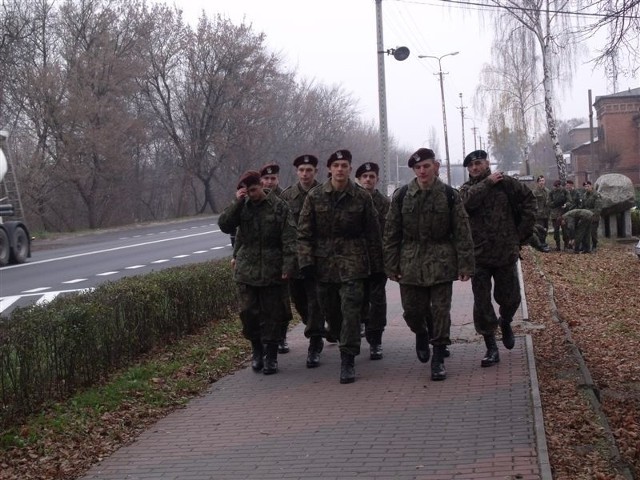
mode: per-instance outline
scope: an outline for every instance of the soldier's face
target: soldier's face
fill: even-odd
[[[258,202],[265,198],[266,196],[262,186],[257,184],[251,186],[247,188],[247,195],[252,202]]]
[[[358,179],[361,186],[370,192],[374,191],[378,182],[378,175],[374,172],[365,172]]]
[[[570,183],[566,183],[566,189],[569,190],[573,190],[574,186],[574,185]]]
[[[546,182],[544,178],[542,178],[538,180],[538,184],[539,188],[543,188],[544,187]]]
[[[588,192],[592,191],[593,186],[590,184],[585,184],[584,189]]]
[[[488,159],[480,159],[471,161],[467,167],[468,172],[470,177],[474,178],[479,176],[485,173],[489,168],[490,164]]]
[[[438,163],[430,159],[426,159],[428,160],[423,160],[414,164],[413,169],[414,172],[418,181],[422,185],[430,185],[435,179],[438,174]]]
[[[265,175],[261,177],[261,183],[263,187],[263,188],[272,189],[276,188],[278,185],[278,175],[272,174],[268,174],[270,175]]]
[[[348,160],[337,160],[332,162],[329,168],[331,175],[332,179],[338,182],[343,182],[347,180],[351,172],[351,165]]]
[[[301,165],[297,168],[296,173],[299,180],[302,185],[307,186],[312,184],[316,176],[317,172],[317,168],[311,165]]]

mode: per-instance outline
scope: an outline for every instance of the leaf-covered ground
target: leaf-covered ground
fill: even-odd
[[[523,269],[530,321],[541,329],[532,328],[529,332],[533,335],[537,372],[539,378],[549,453],[555,479],[620,479],[640,476],[640,289],[640,261],[633,253],[633,245],[603,242],[602,248],[590,256],[561,252],[544,254],[530,250],[523,251]],[[572,345],[581,353],[596,388],[584,387]]]
[[[605,243],[596,254],[540,253],[527,249],[523,251],[523,266],[530,321],[526,331],[532,335],[542,400],[547,440],[553,475],[556,480],[640,478],[640,290],[640,260],[632,254],[633,246]],[[73,479],[83,474],[89,466],[131,440],[144,428],[207,388],[209,383],[237,368],[247,357],[246,342],[240,338],[240,329],[222,325],[213,325],[204,331],[147,359],[131,373],[123,373],[118,379],[125,387],[101,386],[108,389],[125,388],[126,399],[107,409],[91,404],[91,395],[58,405],[11,432],[0,432],[0,480]],[[572,345],[580,350],[599,393],[604,422],[590,400],[589,389],[584,387]],[[167,364],[173,365],[170,371],[163,370]],[[139,387],[143,378],[147,386]],[[126,380],[133,375],[135,382]]]

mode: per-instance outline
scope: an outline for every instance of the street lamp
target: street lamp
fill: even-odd
[[[445,155],[447,174],[447,183],[451,185],[450,162],[447,125],[446,116],[445,100],[443,84],[443,74],[441,64],[442,59],[448,56],[453,56],[458,54],[461,52],[457,51],[455,52],[448,53],[439,57],[426,55],[418,55],[419,59],[428,58],[436,59],[438,61],[439,69],[438,73],[439,77],[441,93],[443,122],[445,146]]]

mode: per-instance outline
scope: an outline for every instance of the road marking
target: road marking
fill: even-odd
[[[79,278],[81,279],[76,279],[68,281],[61,282],[64,284],[73,284],[78,283],[89,280],[85,278]]]
[[[95,275],[97,276],[107,276],[119,273],[118,271],[107,271],[109,272],[105,272],[97,274]]]
[[[22,297],[20,296],[12,296],[8,297],[0,298],[0,312],[4,311],[6,309],[12,305],[14,303]]]
[[[177,259],[185,258],[191,256],[187,254],[180,254],[182,255],[177,255],[172,257],[172,258]]]
[[[33,289],[27,290],[26,290],[20,293],[35,293],[40,292],[46,290],[48,290],[52,287],[41,287]]]
[[[225,248],[227,246],[221,246],[217,247],[212,247],[211,250],[217,250]],[[231,244],[227,245],[228,246]]]
[[[37,306],[38,305],[42,305],[46,303],[48,303],[54,299],[58,296],[60,292],[49,292],[47,293],[46,293],[40,298],[36,301]]]
[[[150,262],[153,264],[158,264],[165,263],[171,261],[168,259],[162,259],[154,261]]]
[[[193,254],[200,254],[207,253],[207,251],[205,250],[201,250],[193,252]]]
[[[16,268],[26,268],[35,265],[82,257],[85,256],[98,254],[132,248],[142,247],[153,244],[186,239],[187,238],[215,233],[220,233],[219,229],[215,230],[211,230],[167,239],[162,239],[130,245],[122,246],[106,249],[87,252],[44,260],[26,262],[21,264],[9,265],[2,267],[3,271]]]
[[[125,267],[126,270],[132,270],[142,268],[146,266],[147,265],[132,265],[134,266]]]

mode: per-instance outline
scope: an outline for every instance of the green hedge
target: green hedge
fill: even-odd
[[[47,402],[66,398],[80,388],[95,384],[111,372],[136,360],[145,352],[191,333],[211,321],[229,317],[230,309],[235,309],[237,292],[228,260],[203,263],[168,269],[142,276],[130,277],[101,285],[91,292],[59,297],[50,303],[15,310],[10,319],[0,323],[0,426],[6,425],[11,417],[35,412]]]

